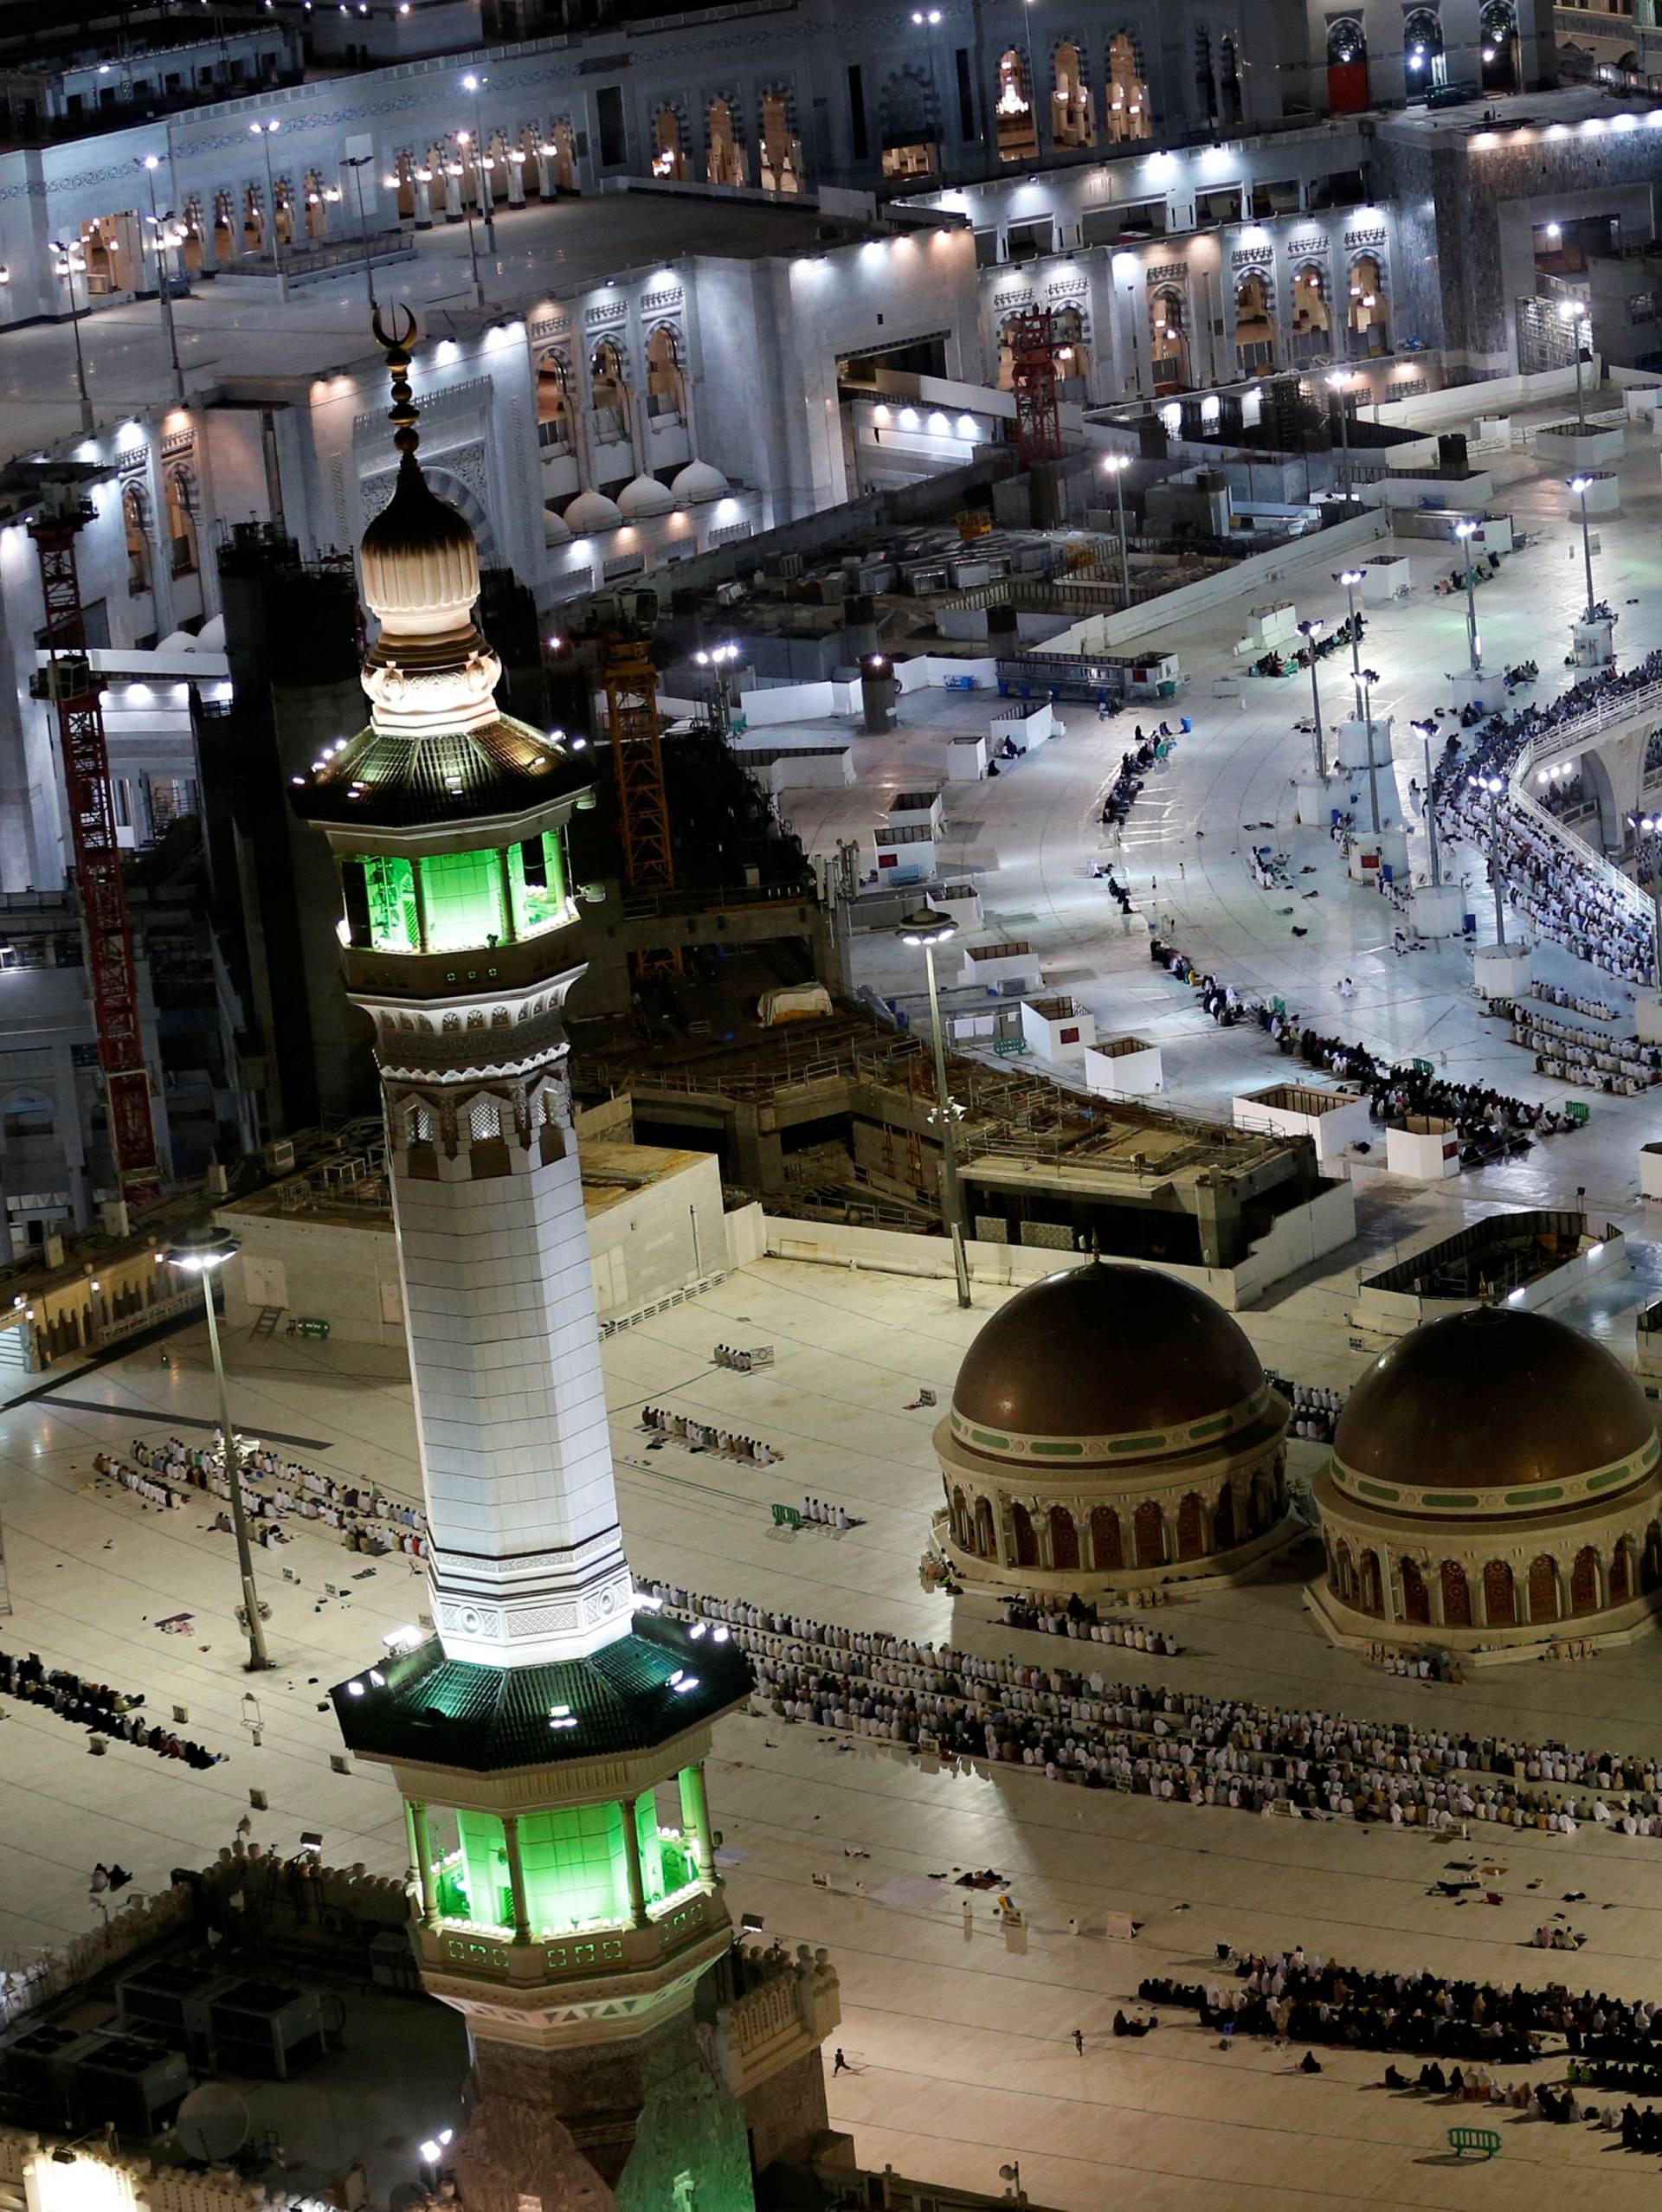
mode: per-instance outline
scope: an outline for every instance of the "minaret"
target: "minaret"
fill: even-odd
[[[573,981],[568,825],[592,796],[570,756],[495,704],[499,665],[473,622],[480,576],[473,530],[424,480],[409,376],[413,318],[396,341],[376,328],[391,368],[397,486],[362,541],[363,594],[380,627],[364,668],[370,725],[315,766],[297,805],[327,835],[340,877],[345,989],[374,1025],[428,1518],[434,1635],[413,1634],[332,1694],[343,1735],[356,1755],[390,1767],[405,1802],[425,1986],[467,2016],[474,2060],[467,2131],[455,2154],[468,2203],[487,2212],[691,2202],[701,2212],[748,2212],[752,2202],[742,2110],[702,2058],[691,2014],[699,1984],[732,1940],[714,1861],[702,1775],[714,1720],[746,1697],[749,1670],[725,1632],[673,1628],[635,1599],[621,1541],[561,1012]]]

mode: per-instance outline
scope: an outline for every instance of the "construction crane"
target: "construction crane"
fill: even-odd
[[[114,815],[100,682],[91,670],[75,553],[75,539],[96,511],[72,483],[47,485],[40,514],[28,527],[37,548],[44,605],[48,666],[35,679],[35,695],[49,702],[56,711],[78,886],[87,944],[99,1053],[106,1085],[107,1127],[123,1198],[140,1199],[154,1195],[161,1176],[138,1011],[136,968]]]
[[[1016,411],[1016,440],[1022,464],[1060,459],[1063,450],[1058,401],[1058,346],[1052,314],[1048,310],[1031,310],[1015,316],[1008,327],[1013,389]]]
[[[601,647],[601,677],[605,696],[617,788],[620,834],[626,891],[640,894],[663,894],[675,890],[676,874],[657,698],[657,676],[649,646],[657,614],[657,595],[647,589],[601,605],[594,626]],[[680,976],[685,966],[680,947],[664,946],[635,950],[629,958],[635,985]]]

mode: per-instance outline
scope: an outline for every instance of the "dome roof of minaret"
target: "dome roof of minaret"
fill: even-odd
[[[428,628],[437,618],[466,619],[478,596],[480,582],[477,541],[470,523],[454,508],[435,495],[412,452],[402,460],[392,499],[369,524],[360,543],[365,602],[383,624]]]

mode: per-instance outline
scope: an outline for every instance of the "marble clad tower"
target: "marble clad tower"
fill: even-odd
[[[472,528],[425,483],[409,376],[413,323],[387,349],[400,465],[395,495],[362,540],[363,592],[380,628],[364,669],[370,724],[317,763],[296,804],[327,836],[339,872],[345,989],[374,1025],[428,1514],[433,1635],[413,1633],[333,1694],[343,1737],[357,1756],[390,1768],[405,1802],[426,1987],[467,2018],[473,2057],[468,2125],[454,2155],[469,2204],[493,2212],[576,2206],[748,2212],[753,2202],[743,2109],[694,2025],[714,2008],[700,1981],[725,1966],[732,1935],[716,1869],[703,1780],[713,1720],[746,1697],[749,1669],[725,1632],[673,1627],[635,1599],[619,1530],[579,1168],[566,1079],[562,1005],[573,981],[568,824],[593,798],[571,756],[495,704],[499,665],[473,622],[480,573]]]

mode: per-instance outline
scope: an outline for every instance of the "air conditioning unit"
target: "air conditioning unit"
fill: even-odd
[[[295,1166],[294,1145],[291,1140],[275,1140],[267,1143],[262,1148],[262,1159],[267,1170],[274,1174],[292,1173]]]

